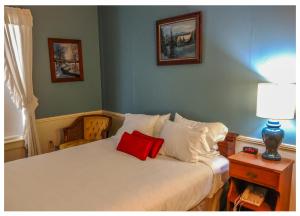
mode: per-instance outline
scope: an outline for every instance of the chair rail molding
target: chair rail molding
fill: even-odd
[[[23,141],[24,140],[23,136],[6,136],[8,137],[4,137],[4,144],[15,143],[13,142]]]
[[[243,136],[244,135],[240,135],[237,137],[237,141],[242,141],[240,142],[248,143],[256,145],[263,145],[263,146],[265,145],[262,139],[255,138],[251,137]],[[296,149],[296,145],[286,144],[287,143],[282,143],[279,147],[279,149],[289,151],[294,151],[295,153]]]
[[[84,115],[99,114],[103,112],[102,110],[96,110],[94,111],[84,112],[68,114],[64,115],[54,116],[44,118],[36,119],[37,124],[38,123],[42,123],[47,122],[60,120],[70,118],[75,118],[79,116]]]

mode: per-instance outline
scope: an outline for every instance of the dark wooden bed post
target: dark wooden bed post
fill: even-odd
[[[219,142],[218,143],[218,149],[221,155],[222,155],[227,158],[232,155],[235,154],[236,140],[238,134],[233,132],[228,132],[224,140]],[[219,201],[220,205],[220,210],[226,210],[227,208],[227,197],[229,186],[229,181],[226,181],[222,188],[222,193]]]
[[[224,140],[219,142],[218,143],[218,149],[221,155],[222,155],[227,158],[232,155],[235,154],[235,149],[236,139],[238,135],[237,133],[232,132],[228,132]]]

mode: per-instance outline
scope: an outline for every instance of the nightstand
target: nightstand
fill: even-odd
[[[259,206],[252,205],[247,203],[243,204],[243,210],[266,211],[288,211],[289,209],[290,192],[291,186],[292,170],[293,160],[283,158],[279,161],[272,161],[263,159],[260,154],[256,155],[240,152],[233,155],[228,158],[230,162],[229,167],[230,185],[227,197],[227,210],[233,210],[234,202],[238,196],[242,194],[245,189],[250,183],[258,185],[268,189],[264,202]]]

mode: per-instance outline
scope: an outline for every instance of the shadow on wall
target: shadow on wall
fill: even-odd
[[[103,7],[98,7],[98,14],[100,22],[100,34],[103,38],[100,40],[101,48],[101,71],[106,71],[101,74],[102,78],[101,79],[102,90],[103,106],[104,109],[115,111],[120,110],[130,110],[132,106],[132,98],[129,96],[132,94],[127,94],[126,97],[122,97],[122,95],[128,92],[132,92],[132,77],[126,73],[121,72],[129,68],[122,64],[122,61],[130,61],[130,57],[131,47],[130,40],[126,40],[126,37],[123,32],[120,14],[121,13],[119,7]],[[104,28],[104,17],[109,17],[110,28]]]
[[[211,63],[212,59],[204,58],[203,64],[211,64],[210,71],[218,71],[218,77],[216,80],[214,75],[204,83],[202,83],[202,91],[209,95],[205,101],[201,99],[200,92],[197,100],[195,97],[192,103],[190,98],[183,97],[188,94],[188,92],[182,92],[181,101],[187,105],[181,108],[181,110],[172,110],[174,113],[179,112],[189,118],[201,121],[221,121],[233,131],[245,135],[252,137],[261,138],[261,130],[265,127],[267,120],[256,116],[257,83],[264,82],[269,82],[269,80],[256,71],[252,70],[251,66],[247,66],[240,61],[221,47],[217,46],[211,41],[208,40],[207,43],[211,52],[218,53],[214,55],[214,60],[215,64]],[[294,144],[295,142],[296,126],[296,120],[281,120],[282,128],[285,132],[285,137],[283,142]],[[283,60],[288,60],[288,62],[293,62],[293,56],[287,55],[275,55],[277,60],[279,56],[283,56]],[[220,62],[226,62],[220,71]],[[183,86],[191,84],[192,80],[190,81],[183,85]],[[207,91],[209,89],[213,89],[215,85],[216,89]],[[194,108],[198,106],[198,110]]]
[[[102,31],[102,54],[101,58],[103,90],[103,109],[124,113],[128,112],[153,114],[160,113],[177,112],[188,118],[204,121],[222,121],[233,131],[248,136],[261,137],[261,129],[267,120],[256,117],[256,105],[257,83],[268,81],[257,73],[252,65],[253,53],[269,50],[264,40],[269,34],[252,37],[251,33],[254,24],[252,20],[255,15],[256,7],[149,7],[139,7],[139,9],[129,7],[107,7],[100,11]],[[205,18],[203,25],[203,64],[190,65],[156,66],[156,51],[155,22],[161,18],[193,12],[201,10]],[[284,142],[295,143],[295,133],[291,129],[286,135]],[[264,7],[259,11],[259,17],[264,16]],[[267,23],[263,23],[259,28],[257,34]],[[276,28],[273,23],[272,31],[280,31]],[[273,9],[267,10],[274,15]]]
[[[246,66],[221,48],[216,46],[214,42],[208,40],[206,42],[211,52],[215,53],[214,58],[207,58],[210,56],[203,55],[205,56],[203,64],[209,64],[210,66],[209,71],[197,71],[197,73],[207,73],[205,80],[201,80],[201,86],[195,87],[200,82],[201,76],[196,80],[191,79],[182,84],[183,87],[181,92],[177,92],[176,98],[180,99],[178,104],[171,104],[171,110],[174,112],[179,112],[189,118],[202,121],[220,121],[227,125],[231,130],[241,134],[251,134],[260,138],[261,129],[258,130],[259,126],[264,124],[265,120],[256,117],[256,102],[257,82],[265,82],[265,79],[250,68]],[[190,92],[198,91],[197,97],[186,97]],[[174,107],[179,107],[179,109],[172,109]]]

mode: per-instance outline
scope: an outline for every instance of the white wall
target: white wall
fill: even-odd
[[[82,115],[94,114],[98,114],[103,112],[99,110],[100,111],[85,112],[66,115],[57,116],[53,117],[38,119],[36,120],[36,124],[39,137],[40,143],[42,149],[42,153],[46,153],[50,151],[51,147],[49,146],[53,145],[49,142],[51,142],[56,146],[57,146],[62,143],[63,139],[63,128],[70,126],[73,121],[78,117]]]

